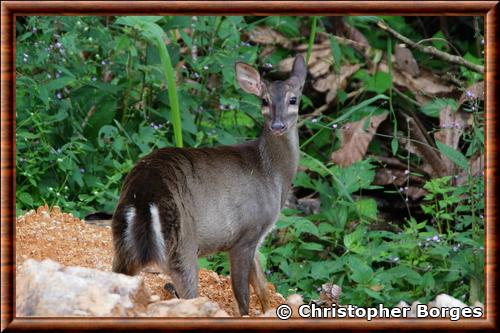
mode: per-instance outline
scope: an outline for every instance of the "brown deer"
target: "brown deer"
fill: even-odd
[[[303,57],[299,55],[295,59],[290,77],[284,81],[269,82],[262,80],[257,70],[244,63],[237,63],[235,67],[237,81],[242,89],[261,98],[265,123],[260,138],[237,145],[208,148],[168,148],[158,149],[140,160],[125,179],[118,205],[112,219],[114,250],[113,272],[133,275],[146,265],[155,263],[171,276],[177,293],[181,298],[197,298],[198,275],[197,258],[221,251],[229,251],[232,287],[241,315],[247,315],[249,310],[249,282],[253,287],[265,312],[270,307],[266,280],[262,271],[256,251],[279,217],[297,168],[299,156],[297,123],[300,99],[307,72]]]

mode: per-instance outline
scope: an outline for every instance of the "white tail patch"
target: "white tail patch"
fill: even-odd
[[[165,263],[165,255],[166,257],[164,239],[163,237],[158,208],[156,204],[150,203],[150,210],[152,221],[152,228],[153,232],[154,242],[157,258],[160,262],[160,264]]]
[[[125,235],[125,244],[129,247],[130,253],[135,253],[134,250],[134,245],[135,243],[133,235],[133,224],[135,219],[136,213],[136,211],[134,207],[129,207],[127,211],[125,213],[126,226]]]

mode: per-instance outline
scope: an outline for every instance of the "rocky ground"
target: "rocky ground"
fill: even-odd
[[[31,211],[17,219],[16,230],[16,316],[122,316],[175,317],[179,316],[204,317],[224,317],[237,315],[229,277],[220,276],[212,271],[201,269],[199,276],[199,298],[188,300],[173,299],[172,295],[163,289],[165,282],[171,282],[167,275],[158,272],[157,267],[150,267],[142,272],[136,278],[111,272],[112,250],[111,228],[107,225],[97,225],[89,224],[69,214],[63,213],[57,208],[50,210],[46,207],[40,207],[35,211]],[[262,315],[256,295],[251,291],[250,316],[276,316],[275,308],[280,304],[287,303],[293,308],[293,316],[297,316],[297,307],[303,303],[302,296],[295,294],[289,296],[287,300],[277,293],[273,285],[268,285],[271,298],[271,310]],[[317,305],[327,307],[337,303],[342,290],[338,285],[328,283],[321,285],[320,299],[315,301]],[[469,306],[447,294],[439,294],[434,301],[429,302],[427,306],[443,309],[456,308],[462,309]],[[402,301],[396,307],[411,309],[407,317],[416,317],[416,310],[421,302],[415,301],[410,305]],[[484,308],[483,304],[476,302],[473,307]]]
[[[46,207],[40,207],[35,211],[30,211],[17,219],[16,230],[16,267],[18,272],[23,263],[28,259],[42,260],[50,259],[65,266],[77,266],[91,268],[106,272],[111,272],[112,254],[112,245],[111,230],[109,226],[92,225],[61,211],[57,208],[50,210]],[[235,303],[229,277],[220,276],[212,271],[201,269],[199,279],[199,294],[206,297],[211,301],[219,305],[221,309],[231,315],[235,314]],[[170,281],[168,276],[158,272],[158,268],[152,267],[139,274],[144,280],[145,288],[156,302],[171,299],[172,295],[163,289],[164,283]],[[274,286],[269,284],[268,288],[271,294],[271,306],[274,307],[285,302],[282,296],[276,292]],[[252,291],[250,302],[250,316],[260,315],[261,309],[256,296]]]

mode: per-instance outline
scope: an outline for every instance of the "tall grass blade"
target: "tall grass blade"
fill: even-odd
[[[312,17],[311,28],[310,35],[307,52],[306,59],[306,64],[308,64],[311,55],[316,33],[317,23],[317,17]]]
[[[173,127],[174,133],[174,138],[176,147],[183,147],[182,130],[180,110],[176,84],[175,79],[175,74],[167,48],[161,37],[155,35],[155,40],[159,53],[163,70],[166,78],[167,83],[167,87],[169,99],[171,110],[171,119]]]

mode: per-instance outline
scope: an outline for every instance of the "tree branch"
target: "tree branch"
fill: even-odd
[[[430,46],[424,46],[414,42],[408,38],[400,34],[396,31],[392,29],[382,21],[378,21],[377,24],[378,27],[387,32],[396,38],[412,47],[417,49],[422,52],[435,56],[443,60],[456,64],[464,66],[472,70],[480,73],[484,73],[484,66],[474,64],[470,62],[459,56],[452,55],[448,53],[439,50],[434,47]]]

